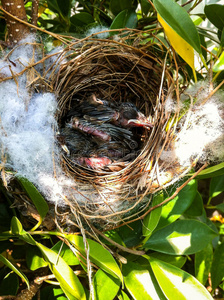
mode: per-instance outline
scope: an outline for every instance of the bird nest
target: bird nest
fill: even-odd
[[[58,73],[52,77],[54,88],[58,98],[58,108],[57,118],[59,129],[58,141],[61,148],[61,166],[66,175],[74,181],[74,194],[83,196],[85,200],[80,202],[73,194],[65,198],[72,211],[78,212],[87,219],[110,224],[117,223],[132,218],[138,209],[137,215],[148,206],[150,197],[145,196],[152,194],[177,180],[187,170],[182,168],[175,162],[164,162],[159,158],[163,150],[172,147],[173,133],[171,118],[176,119],[165,111],[165,102],[174,91],[174,82],[172,73],[167,69],[165,58],[157,58],[166,55],[166,49],[154,44],[144,42],[144,36],[139,33],[133,35],[132,31],[129,36],[113,38],[104,40],[91,37],[72,44],[64,50],[63,57],[67,57],[67,62],[62,64]],[[71,121],[72,111],[75,115],[82,107],[88,107],[91,98],[101,103],[105,101],[111,107],[119,107],[124,103],[132,103],[147,119],[152,125],[151,127],[131,128],[125,129],[131,132],[129,150],[121,157],[114,157],[105,163],[104,158],[100,157],[102,165],[88,165],[83,157],[82,151],[85,143],[76,144],[80,151],[77,155],[80,159],[73,159],[70,149],[66,142],[66,138],[62,143],[64,129]],[[85,132],[86,143],[94,137]],[[105,123],[102,122],[94,125],[100,130]],[[92,158],[99,158],[93,151]],[[120,151],[124,146],[120,140]],[[70,130],[75,131],[74,127]]]

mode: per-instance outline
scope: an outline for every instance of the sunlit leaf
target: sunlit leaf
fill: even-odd
[[[133,299],[137,300],[141,299],[148,300],[166,300],[166,298],[162,292],[152,272],[148,269],[143,267],[139,264],[131,262],[127,264],[123,265],[123,268],[124,282],[127,289],[133,298]],[[148,268],[152,269],[150,267],[150,266]]]
[[[214,253],[214,258],[212,263],[211,274],[212,286],[213,290],[217,287],[222,280],[224,276],[224,241],[223,243],[219,245],[216,249]]]
[[[36,245],[36,243],[32,236],[23,229],[22,225],[18,219],[18,218],[14,216],[11,221],[11,233],[27,243],[31,244],[32,245]]]
[[[89,252],[90,260],[95,264],[98,266],[103,270],[107,272],[113,276],[118,277],[122,282],[122,275],[120,269],[117,264],[115,260],[109,251],[105,249],[102,245],[92,240],[88,239],[87,240],[87,241],[89,245]],[[76,235],[67,235],[66,237],[72,245],[73,245],[84,255],[86,255],[85,248],[83,240],[83,237]]]
[[[150,236],[157,225],[159,221],[162,209],[162,206],[160,206],[152,211],[152,212],[145,217],[143,221],[142,232],[144,236]],[[161,193],[153,197],[152,204],[152,208],[163,201],[163,194]]]
[[[100,269],[96,272],[96,273],[93,280],[93,283],[95,295],[95,299],[98,300],[104,299],[109,300],[113,300],[116,296],[118,292],[120,285],[120,280],[116,278],[115,278],[109,274],[105,273]]]
[[[193,201],[196,195],[197,191],[197,181],[195,180],[191,180],[178,194],[175,198],[168,202],[167,204],[163,205],[159,223],[157,228],[160,228],[173,222],[176,220],[189,208]]]
[[[39,269],[39,268],[48,266],[48,264],[43,258],[41,251],[36,247],[29,246],[26,253],[26,262],[29,269],[33,271]]]
[[[222,163],[221,163],[215,166],[209,167],[201,171],[196,178],[199,179],[203,179],[217,176],[222,175],[224,174],[224,162]]]
[[[194,49],[199,53],[201,53],[200,41],[198,33],[195,26],[188,13],[178,4],[172,0],[154,0],[153,2],[156,9],[161,19],[179,36]],[[171,43],[173,46],[172,42]]]
[[[33,184],[25,178],[23,177],[18,177],[19,181],[24,189],[27,193],[30,198],[34,204],[41,218],[43,219],[46,215],[49,209],[48,205],[44,198]]]
[[[204,286],[205,284],[209,275],[212,263],[213,255],[213,248],[211,243],[209,243],[203,250],[195,254],[195,276]]]
[[[43,254],[46,260],[49,262],[49,266],[52,272],[53,273],[60,284],[61,287],[64,292],[70,300],[85,300],[86,298],[85,294],[84,289],[78,278],[73,271],[65,261],[56,253],[52,250],[39,243],[36,243],[39,248]]]
[[[215,72],[219,72],[224,70],[224,51],[223,51],[219,58],[216,62],[213,67],[213,71]]]
[[[210,199],[217,196],[218,195],[222,192],[224,191],[224,175],[219,175],[221,176],[214,177],[211,179],[209,191],[209,197]]]
[[[29,287],[29,283],[28,279],[25,275],[25,274],[18,269],[7,259],[2,255],[0,253],[0,261],[3,263],[9,268],[13,271],[25,282],[28,287]]]
[[[150,262],[151,266],[157,280],[161,288],[168,299],[189,300],[195,299],[206,300],[211,300],[213,299],[209,293],[203,285],[194,277],[188,273],[174,266],[161,261],[155,259],[151,259]]]
[[[72,266],[77,265],[79,264],[79,260],[72,251],[66,244],[61,241],[57,242],[52,248],[52,250],[59,254],[65,261],[68,265]]]
[[[166,21],[165,22],[159,14],[158,15],[158,20],[164,29],[166,35],[169,40],[170,43],[177,53],[182,57],[184,61],[186,61],[191,68],[194,69],[194,50],[192,46],[187,42],[169,26]]]
[[[195,220],[179,220],[153,233],[149,239],[144,246],[144,248],[153,250],[158,251],[164,253],[175,255],[187,255],[195,253],[202,250],[213,238],[217,236],[217,233],[212,230],[205,224]]]
[[[162,261],[166,262],[179,268],[182,268],[186,261],[187,260],[186,256],[176,256],[158,252],[152,252],[154,253],[150,253],[150,257],[155,258]]]

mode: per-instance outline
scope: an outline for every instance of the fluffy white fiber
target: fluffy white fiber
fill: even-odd
[[[30,36],[21,42],[9,55],[6,61],[3,57],[0,61],[0,74],[3,78],[13,75],[14,79],[7,80],[0,83],[0,148],[2,154],[7,154],[7,161],[5,162],[3,155],[1,155],[1,164],[8,168],[17,172],[17,174],[25,177],[36,185],[39,190],[45,195],[48,200],[55,201],[59,201],[65,199],[62,195],[75,199],[73,200],[81,203],[86,201],[86,191],[90,201],[101,203],[102,199],[88,187],[79,188],[78,192],[74,186],[74,181],[65,176],[62,171],[59,162],[59,150],[55,142],[55,131],[57,124],[54,116],[57,109],[57,99],[53,93],[39,93],[31,92],[29,88],[28,71],[20,74],[31,62],[37,61],[40,57],[34,51],[33,44],[35,41],[35,36]],[[196,103],[191,106],[189,114],[187,113],[180,123],[181,127],[176,134],[176,139],[172,150],[162,152],[161,159],[165,161],[177,161],[184,166],[189,166],[193,160],[199,157],[204,160],[208,159],[212,160],[223,159],[223,115],[219,114],[223,111],[223,93],[218,93],[213,96],[203,105],[200,103],[209,95],[209,90],[206,83],[202,82],[186,92],[193,97],[197,97]],[[41,66],[36,67],[36,71],[41,72],[50,68],[54,60],[58,59],[59,54],[54,56],[46,63],[45,68]],[[166,110],[175,112],[177,109],[170,98],[166,106]],[[119,204],[118,207],[113,207],[113,211],[119,210]],[[62,49],[55,49],[54,52],[60,52]],[[111,194],[110,202],[113,201]],[[183,104],[186,99],[182,99]],[[201,89],[204,84],[206,87]]]
[[[212,96],[208,97],[211,91],[208,81],[203,81],[186,90],[179,105],[180,112],[185,106],[185,102],[190,98],[192,102],[190,106],[189,110],[179,122],[179,128],[177,129],[176,138],[172,149],[168,151],[164,151],[162,154],[161,159],[167,161],[178,161],[182,167],[187,167],[193,162],[198,160],[203,161],[218,162],[224,159],[224,91],[219,91]],[[167,111],[175,112],[179,109],[170,98],[166,106]]]

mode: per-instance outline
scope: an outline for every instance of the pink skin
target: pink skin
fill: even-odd
[[[80,165],[84,165],[90,168],[94,169],[98,169],[103,168],[103,167],[112,163],[110,159],[106,157],[81,157],[83,158],[79,158],[78,162]]]
[[[72,122],[72,127],[75,128],[76,128],[84,132],[93,136],[95,136],[106,142],[109,142],[111,139],[110,135],[109,135],[103,131],[99,130],[95,128],[91,128],[91,127],[80,124],[79,120],[75,118],[74,118]]]

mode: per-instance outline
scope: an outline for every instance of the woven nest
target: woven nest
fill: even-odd
[[[132,34],[132,44],[127,37],[118,41],[112,39],[102,40],[91,38],[73,44],[64,50],[63,57],[67,57],[67,62],[61,65],[60,71],[53,78],[54,89],[58,97],[58,103],[59,109],[57,117],[59,128],[63,128],[67,113],[80,101],[85,101],[92,93],[98,98],[114,103],[131,102],[135,104],[141,112],[145,114],[153,125],[151,130],[143,129],[139,130],[138,147],[133,158],[123,164],[115,162],[105,168],[91,169],[81,166],[71,161],[67,155],[62,151],[61,156],[61,166],[68,177],[74,179],[74,189],[84,196],[86,200],[82,203],[76,201],[75,197],[66,197],[67,203],[73,211],[77,211],[86,218],[98,222],[112,224],[132,218],[137,208],[138,214],[148,206],[149,202],[148,194],[152,194],[179,179],[186,171],[173,162],[169,164],[160,160],[160,156],[163,150],[172,147],[173,131],[168,125],[172,117],[164,111],[164,107],[169,94],[174,92],[172,74],[165,66],[165,60],[157,58],[158,50],[160,55],[167,50],[149,44],[141,46],[141,34]]]

